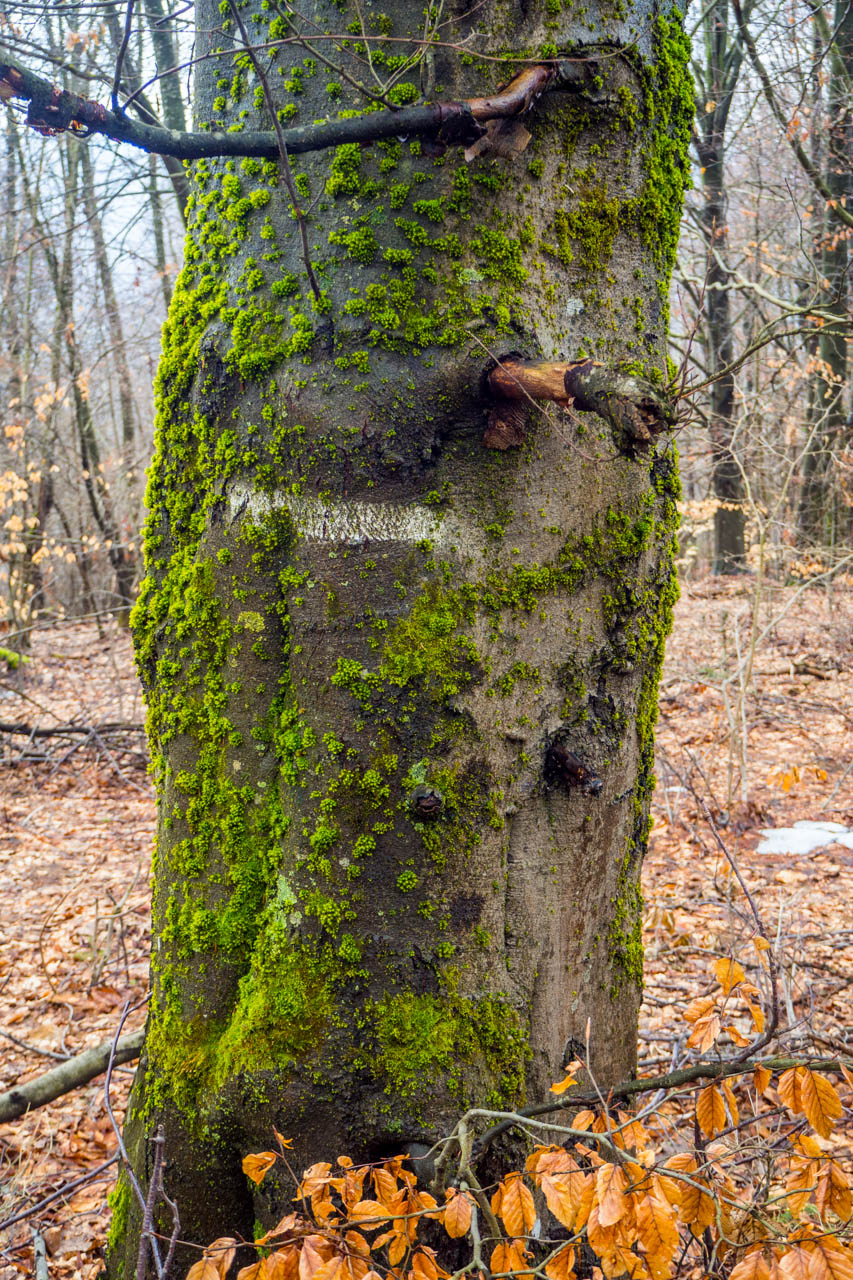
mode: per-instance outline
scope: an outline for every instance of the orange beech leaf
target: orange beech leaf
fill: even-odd
[[[430,1217],[436,1217],[440,1216],[441,1210],[438,1209],[438,1202],[431,1194],[415,1189],[411,1198],[411,1209],[415,1211],[425,1211],[425,1216]]]
[[[763,1033],[765,1026],[765,1019],[763,1010],[758,1006],[747,1000],[747,1006],[751,1016],[755,1030],[759,1033]]]
[[[525,1162],[525,1170],[532,1175],[538,1173],[551,1173],[558,1169],[569,1167],[564,1161],[572,1159],[564,1149],[553,1145],[545,1146],[540,1145],[534,1148],[533,1152],[528,1156]]]
[[[349,1209],[349,1216],[352,1220],[362,1223],[369,1220],[375,1220],[377,1224],[388,1219],[390,1214],[387,1208],[380,1201],[364,1199],[358,1202]]]
[[[719,1013],[713,1012],[697,1020],[687,1042],[688,1046],[697,1047],[702,1054],[710,1049],[720,1034],[721,1024]]]
[[[650,1269],[654,1277],[669,1276],[673,1260],[679,1244],[679,1236],[674,1213],[670,1204],[649,1194],[642,1199],[637,1209],[637,1229],[640,1242],[649,1262]]]
[[[823,1159],[823,1152],[817,1140],[812,1134],[802,1132],[791,1138],[791,1144],[799,1156],[807,1160],[819,1160]]]
[[[799,1214],[810,1198],[816,1186],[813,1172],[808,1165],[804,1165],[788,1174],[785,1185],[785,1203],[792,1214]]]
[[[414,1253],[412,1260],[412,1270],[409,1275],[416,1280],[444,1280],[450,1275],[437,1261],[435,1251],[427,1246],[423,1246]]]
[[[187,1275],[186,1280],[223,1280],[236,1254],[237,1242],[235,1238],[222,1237],[217,1239],[205,1248],[201,1260],[193,1265]]]
[[[772,1071],[762,1064],[758,1064],[754,1069],[753,1074],[753,1081],[755,1089],[760,1096],[764,1094],[772,1078]]]
[[[737,1125],[739,1121],[739,1112],[738,1105],[733,1090],[729,1081],[725,1079],[722,1082],[722,1087],[728,1107],[729,1115],[733,1124]]]
[[[392,1267],[394,1267],[402,1260],[408,1249],[410,1241],[406,1232],[395,1232],[388,1249],[388,1257]]]
[[[352,1280],[352,1272],[347,1258],[337,1254],[317,1268],[312,1274],[313,1280]]]
[[[698,1166],[695,1157],[689,1153],[679,1153],[666,1160],[664,1167],[683,1174],[690,1178],[689,1182],[676,1179],[661,1178],[667,1199],[673,1199],[673,1188],[678,1188],[674,1194],[679,1198],[673,1201],[678,1205],[680,1218],[690,1228],[694,1235],[700,1235],[715,1219],[714,1203],[710,1195],[703,1191],[700,1184],[704,1181],[697,1172]]]
[[[522,1240],[511,1240],[498,1244],[492,1253],[489,1266],[492,1273],[530,1274],[531,1270],[529,1266],[524,1266],[529,1255]]]
[[[320,1225],[336,1225],[341,1221],[336,1208],[328,1192],[319,1191],[311,1198],[313,1216]]]
[[[462,1238],[466,1235],[470,1227],[472,1215],[472,1200],[466,1193],[450,1188],[447,1192],[447,1202],[444,1208],[441,1219],[448,1236],[454,1239]]]
[[[745,979],[746,975],[744,970],[740,963],[733,959],[721,957],[716,960],[714,967],[715,976],[725,995],[729,995],[732,989]]]
[[[387,1207],[391,1207],[391,1202],[398,1192],[398,1180],[389,1171],[383,1168],[374,1168],[371,1175],[374,1190],[378,1199]]]
[[[237,1280],[267,1280],[268,1273],[267,1266],[268,1259],[262,1258],[256,1262],[239,1270],[237,1274]]]
[[[327,1239],[315,1234],[307,1236],[303,1241],[299,1259],[299,1268],[298,1272],[299,1280],[310,1280],[313,1276],[332,1256],[332,1248]]]
[[[514,1237],[529,1234],[536,1220],[536,1213],[532,1194],[523,1182],[520,1172],[512,1172],[505,1177],[492,1197],[491,1205],[494,1213],[501,1218],[509,1234]]]
[[[300,1250],[295,1245],[291,1245],[286,1248],[272,1253],[266,1260],[266,1271],[262,1273],[263,1280],[298,1280],[299,1270]]]
[[[706,1137],[712,1138],[726,1126],[726,1113],[724,1101],[721,1093],[714,1083],[700,1090],[696,1102],[696,1117],[702,1132]]]
[[[800,1093],[803,1109],[810,1124],[821,1137],[828,1138],[835,1127],[835,1121],[844,1113],[841,1100],[833,1084],[824,1076],[807,1068],[802,1068],[803,1073],[800,1084]]]
[[[282,1148],[287,1149],[292,1148],[293,1143],[293,1139],[286,1138],[273,1127],[273,1133],[276,1139]]]
[[[367,1167],[363,1166],[359,1168],[347,1168],[340,1193],[345,1205],[349,1209],[362,1199],[364,1184],[368,1171]],[[336,1185],[341,1180],[335,1180]]]
[[[348,1257],[351,1269],[356,1280],[361,1280],[368,1269],[368,1261],[371,1249],[365,1237],[359,1231],[349,1230],[344,1237],[345,1243],[349,1252]]]
[[[655,1192],[660,1198],[664,1198],[673,1206],[678,1207],[682,1204],[684,1186],[679,1179],[666,1177],[662,1174],[654,1174],[652,1180]]]
[[[550,1092],[560,1096],[576,1083],[576,1075],[583,1065],[580,1060],[576,1059],[566,1069],[567,1075],[559,1082],[555,1083],[550,1086]]]
[[[591,1110],[587,1109],[583,1109],[574,1116],[571,1127],[574,1129],[584,1131],[588,1130],[595,1120],[595,1113]]]
[[[295,1213],[289,1213],[283,1217],[273,1229],[254,1241],[255,1245],[265,1245],[270,1241],[279,1237],[288,1235],[306,1224],[306,1220]]]
[[[853,1089],[853,1072],[843,1064],[840,1064],[840,1069],[848,1085]]]
[[[795,1117],[803,1112],[803,1106],[801,1094],[801,1083],[802,1068],[796,1067],[783,1072],[779,1078],[778,1085],[778,1092],[781,1101]]]
[[[752,944],[757,951],[764,952],[770,949],[770,944],[768,940],[761,935],[755,935],[752,940]]]
[[[853,1215],[853,1197],[847,1175],[834,1160],[829,1160],[819,1179],[816,1195],[816,1202],[822,1217],[826,1217],[829,1212],[844,1222]]]
[[[212,1261],[203,1258],[194,1264],[187,1273],[185,1280],[220,1280],[221,1274],[217,1266]]]
[[[570,1280],[575,1274],[575,1248],[571,1245],[566,1245],[550,1258],[544,1268],[546,1276],[551,1280]]]
[[[614,1227],[601,1225],[599,1205],[595,1205],[591,1211],[587,1225],[587,1239],[589,1246],[601,1261],[604,1272],[609,1276],[620,1273],[612,1268],[617,1246],[617,1234]]]
[[[795,1247],[781,1256],[778,1265],[779,1273],[787,1280],[809,1280],[809,1255],[803,1248]]]
[[[605,1164],[596,1172],[596,1197],[599,1213],[599,1221],[602,1227],[610,1227],[617,1223],[627,1212],[628,1206],[625,1195],[625,1189],[627,1185],[627,1177],[619,1165]]]
[[[629,1280],[657,1280],[657,1276],[669,1275],[669,1270],[665,1273],[652,1273],[647,1267],[644,1261],[626,1245],[617,1244],[615,1248],[613,1258],[610,1264],[609,1276],[624,1276]]]
[[[713,996],[695,998],[683,1011],[682,1015],[685,1021],[691,1023],[695,1023],[701,1018],[705,1017],[715,1008],[716,1002]]]
[[[331,1164],[327,1162],[317,1162],[304,1171],[302,1181],[299,1186],[296,1198],[303,1196],[310,1197],[318,1190],[326,1186],[331,1179]]]
[[[809,1280],[853,1280],[853,1251],[834,1236],[825,1236],[814,1240],[812,1250],[809,1256]]]
[[[770,1269],[760,1248],[749,1253],[738,1262],[729,1275],[729,1280],[770,1280]]]
[[[242,1171],[257,1185],[262,1181],[266,1173],[275,1163],[278,1157],[275,1152],[263,1152],[255,1154],[249,1154],[242,1159]]]
[[[574,1227],[577,1209],[581,1199],[585,1182],[584,1176],[578,1168],[577,1173],[543,1175],[539,1180],[539,1185],[545,1196],[549,1210],[560,1223],[570,1230]]]
[[[595,1176],[591,1173],[584,1176],[584,1185],[575,1216],[574,1230],[579,1233],[588,1222],[594,1203],[596,1187]]]

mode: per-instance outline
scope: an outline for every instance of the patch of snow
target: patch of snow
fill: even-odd
[[[756,853],[804,855],[835,842],[853,850],[853,831],[838,823],[827,821],[802,820],[795,823],[793,827],[774,829],[762,829],[761,834],[764,838],[757,847]]]

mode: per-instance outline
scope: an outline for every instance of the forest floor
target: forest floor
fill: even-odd
[[[640,1067],[652,1073],[682,1059],[689,1028],[682,1015],[687,1002],[712,990],[714,957],[734,954],[753,973],[762,958],[744,942],[756,931],[753,906],[778,956],[780,1009],[784,1051],[830,1055],[853,1051],[853,851],[827,834],[811,852],[761,852],[761,831],[807,820],[853,826],[853,586],[766,588],[758,605],[751,578],[725,583],[703,580],[684,586],[662,680],[654,822],[643,878],[646,904],[646,990],[640,1029]],[[143,712],[126,632],[69,624],[36,633],[29,666],[0,680],[0,988],[0,1091],[39,1075],[65,1057],[113,1036],[125,1003],[138,1003],[146,993],[149,937],[148,867],[155,819],[140,730]],[[33,1229],[45,1239],[52,1280],[94,1280],[100,1269],[108,1219],[106,1198],[115,1178],[116,1142],[100,1079],[0,1129],[0,1224],[17,1217],[0,1237],[0,1280],[33,1275]],[[120,1122],[133,1074],[128,1067],[116,1070],[111,1091],[112,1109]],[[71,725],[98,729],[50,736],[7,732],[9,724],[42,729]],[[125,1031],[142,1025],[143,1008],[129,1017]],[[739,887],[734,862],[754,905]]]

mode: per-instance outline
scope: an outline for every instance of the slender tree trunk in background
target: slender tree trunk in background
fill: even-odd
[[[853,437],[848,427],[848,346],[850,339],[849,295],[850,231],[835,218],[830,206],[824,212],[818,257],[826,296],[824,304],[838,319],[822,325],[817,345],[817,366],[813,376],[811,439],[804,458],[798,522],[800,540],[813,545],[831,547],[850,532],[849,516],[840,522],[839,485],[834,471],[840,451],[850,444]],[[849,207],[853,193],[853,122],[850,87],[853,70],[853,10],[846,0],[837,0],[833,17],[834,47],[830,62],[827,108],[828,129],[823,144],[825,151],[824,179],[835,200]]]
[[[182,132],[187,129],[180,75],[170,73],[181,61],[175,40],[170,17],[161,0],[145,0],[145,10],[154,50],[157,70],[159,78],[157,82],[162,105],[163,122],[168,128]]]
[[[158,179],[156,159],[152,154],[149,158],[149,201],[155,248],[155,259],[166,311],[168,312],[172,296],[172,286],[166,258],[163,212]]]
[[[21,204],[24,196],[19,188],[20,147],[14,119],[10,115],[7,127],[4,233],[4,255],[7,272],[4,284],[3,301],[6,324],[9,371],[7,387],[7,426],[17,420],[25,432],[20,462],[22,467],[34,462],[39,439],[27,426],[33,418],[30,396],[29,376],[31,356],[31,280],[27,277],[32,265],[21,246]],[[53,505],[52,455],[47,445],[48,433],[39,463],[27,475],[30,502],[25,527],[21,534],[24,550],[21,558],[20,597],[15,601],[10,590],[10,602],[14,615],[14,625],[21,628],[20,648],[27,648],[30,641],[30,622],[44,604],[44,582],[39,553],[44,545],[47,521]],[[22,260],[25,264],[25,284],[21,283],[19,269]]]
[[[160,122],[142,87],[142,80],[131,57],[126,53],[123,64],[123,90],[136,95],[136,104],[133,110],[149,123]],[[169,177],[182,218],[184,218],[189,189],[183,162],[172,156],[162,156],[161,161]],[[179,114],[175,106],[175,97],[180,98],[180,88],[175,92],[171,84],[165,91],[160,83],[166,126],[183,129],[183,107],[181,102]],[[115,10],[108,9],[105,16],[115,50],[119,50],[123,37],[123,26]],[[160,71],[160,43],[155,45],[155,56]],[[168,112],[175,112],[174,117],[179,123],[171,124]],[[173,58],[167,61],[169,67],[175,66],[177,59]],[[166,31],[167,43],[172,44],[171,35]]]
[[[714,514],[714,548],[712,572],[718,574],[741,572],[745,567],[745,490],[740,466],[733,449],[736,426],[734,373],[724,371],[732,364],[734,349],[731,309],[731,281],[729,269],[728,200],[725,184],[725,133],[731,101],[740,71],[742,53],[738,39],[730,36],[728,0],[717,0],[707,8],[703,17],[705,58],[702,75],[706,101],[698,116],[693,142],[702,167],[703,202],[700,217],[708,253],[705,284],[705,301],[709,372],[715,378],[710,387],[709,426],[713,491],[717,504]]]
[[[104,298],[105,310],[118,391],[121,420],[121,437],[125,467],[130,464],[134,446],[136,411],[120,309],[118,304],[95,191],[92,164],[88,149],[84,147],[80,149],[81,174],[85,211],[94,246],[95,263]]]
[[[65,231],[62,260],[58,258],[52,239],[45,234],[36,196],[23,173],[23,180],[31,218],[41,237],[41,244],[56,299],[56,323],[62,335],[84,484],[92,514],[104,544],[115,578],[115,590],[120,604],[129,608],[133,600],[135,565],[125,548],[114,514],[108,483],[101,467],[100,452],[88,395],[87,378],[76,337],[73,297],[74,281],[74,252],[73,237],[76,226],[76,206],[79,193],[78,165],[82,151],[68,140],[63,140],[66,147],[65,196]]]
[[[158,383],[158,445],[150,482],[146,581],[134,619],[159,796],[151,1014],[126,1132],[138,1177],[147,1182],[146,1135],[165,1125],[168,1194],[179,1202],[183,1238],[203,1240],[278,1219],[293,1192],[268,1177],[253,1191],[239,1169],[242,1154],[268,1145],[273,1125],[292,1138],[295,1166],[345,1152],[357,1159],[432,1141],[469,1101],[506,1106],[542,1096],[559,1073],[568,1038],[589,1035],[593,1070],[603,1087],[633,1069],[642,971],[639,872],[646,841],[658,672],[676,590],[671,557],[678,480],[667,440],[633,452],[600,421],[525,408],[525,444],[502,451],[486,448],[484,377],[493,356],[568,359],[584,354],[664,380],[667,286],[678,234],[693,99],[678,14],[589,7],[588,26],[534,4],[449,18],[441,39],[463,41],[472,28],[513,33],[476,41],[478,53],[537,47],[545,21],[559,48],[606,46],[607,56],[579,69],[579,91],[546,97],[524,121],[534,136],[524,152],[465,161],[460,151],[409,138],[300,157],[294,164],[320,298],[313,297],[279,163],[196,163],[185,266],[174,294]],[[364,103],[302,50],[283,47],[269,74],[277,104],[298,121]],[[196,116],[257,127],[261,86],[225,58],[198,64]],[[508,64],[476,64],[436,45],[419,72],[444,98],[493,91]],[[108,1270],[113,1278],[135,1275],[140,1219],[124,1179],[117,1194]],[[382,29],[409,38],[422,33],[423,7],[397,0],[383,7]],[[219,6],[207,0],[198,7],[199,55],[221,40]],[[307,17],[336,30],[358,19],[315,0]],[[239,10],[254,39],[263,40],[271,10]],[[418,70],[393,91],[402,102],[418,94]]]

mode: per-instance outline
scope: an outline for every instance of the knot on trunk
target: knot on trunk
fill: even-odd
[[[409,803],[412,814],[416,820],[423,821],[434,820],[440,816],[444,807],[444,798],[440,792],[433,788],[423,785],[419,785],[411,792]]]
[[[578,788],[583,794],[596,797],[602,793],[603,783],[592,768],[575,753],[568,748],[565,742],[558,734],[553,737],[546,747],[543,770],[543,779],[547,787],[564,786],[567,790]]]

